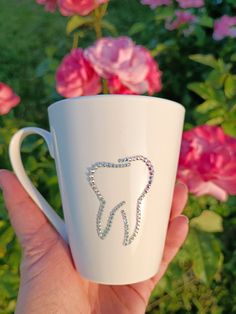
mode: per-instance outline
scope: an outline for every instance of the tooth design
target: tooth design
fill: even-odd
[[[104,239],[108,234],[112,226],[112,222],[117,211],[124,206],[126,202],[122,201],[119,203],[111,210],[105,226],[106,227],[102,228],[102,220],[105,206],[106,202],[104,198],[100,192],[96,184],[95,178],[95,174],[98,169],[103,167],[114,168],[123,168],[131,166],[131,162],[135,161],[139,161],[144,162],[148,169],[149,174],[146,186],[137,200],[136,211],[136,223],[133,231],[130,235],[130,229],[127,217],[126,211],[123,209],[120,210],[124,226],[124,236],[123,245],[127,246],[133,242],[137,236],[140,228],[141,222],[141,208],[142,202],[144,198],[150,189],[151,185],[153,181],[154,173],[154,167],[149,159],[141,155],[134,155],[136,156],[127,157],[118,159],[118,163],[104,162],[106,161],[93,163],[88,169],[87,176],[88,181],[96,196],[100,203],[96,219],[96,225],[97,233],[100,239]]]

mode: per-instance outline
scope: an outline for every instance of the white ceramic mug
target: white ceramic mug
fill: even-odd
[[[59,101],[48,107],[50,132],[34,127],[23,128],[14,135],[10,143],[9,152],[13,169],[24,188],[64,239],[69,243],[77,270],[86,278],[95,282],[107,284],[128,284],[145,280],[153,276],[158,270],[162,257],[168,223],[177,168],[184,118],[184,107],[175,102],[164,99],[144,96],[122,95],[97,95]],[[51,155],[55,160],[64,213],[65,223],[55,212],[33,185],[27,176],[21,161],[20,149],[23,139],[30,134],[40,134],[46,141]]]

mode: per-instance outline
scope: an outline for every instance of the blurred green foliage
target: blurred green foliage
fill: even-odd
[[[213,20],[225,14],[233,15],[236,6],[235,1],[207,1],[204,8],[192,10],[199,16],[199,22],[192,34],[187,37],[183,35],[182,29],[170,32],[164,28],[164,19],[173,13],[173,7],[160,7],[153,11],[147,6],[142,6],[138,0],[120,1],[111,0],[102,26],[104,36],[129,35],[138,43],[146,46],[158,62],[163,75],[163,89],[159,96],[181,102],[187,109],[185,129],[189,129],[196,125],[207,123],[222,126],[226,133],[236,137],[236,41],[230,38],[217,42],[212,39]],[[95,39],[95,33],[91,27],[91,19],[75,17],[71,19],[62,16],[58,13],[51,14],[46,12],[32,0],[0,0],[0,80],[12,86],[22,99],[22,103],[7,115],[0,118],[0,168],[10,168],[8,153],[8,145],[11,137],[18,128],[32,125],[48,128],[47,109],[49,104],[61,98],[55,91],[55,71],[62,58],[71,48],[74,40],[82,47],[88,47]],[[187,241],[152,294],[146,313],[236,313],[236,244],[234,240],[236,232],[236,197],[231,196],[226,203],[222,203],[211,197],[197,197],[190,195],[185,213],[190,219],[190,232]],[[1,194],[0,196],[0,314],[9,314],[14,312],[19,283],[19,268],[21,252],[16,238],[10,225]],[[32,136],[23,142],[22,155],[26,169],[35,185],[62,216],[61,203],[54,164],[42,139],[36,136]]]

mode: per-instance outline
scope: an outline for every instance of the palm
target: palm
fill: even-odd
[[[24,253],[21,265],[21,284],[18,299],[16,313],[33,313],[37,314],[46,313],[71,313],[69,314],[85,313],[112,313],[116,314],[131,313],[144,313],[151,292],[157,282],[165,271],[169,263],[176,253],[183,242],[186,236],[188,228],[185,217],[179,216],[182,211],[187,198],[187,193],[186,188],[182,185],[177,185],[175,189],[170,223],[166,240],[165,250],[162,263],[158,274],[154,277],[141,283],[116,286],[96,284],[83,279],[75,269],[68,247],[49,223],[41,212],[25,192],[14,175],[10,172],[5,170],[0,172],[0,184],[3,188],[6,205],[9,211],[11,222],[20,240]]]

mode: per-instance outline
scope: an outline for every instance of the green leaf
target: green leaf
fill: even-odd
[[[8,228],[4,230],[5,231],[0,230],[0,258],[3,258],[7,250],[7,246],[12,240],[14,236],[14,233],[11,227],[9,226]]]
[[[223,123],[224,119],[224,117],[218,117],[210,119],[206,122],[206,124],[211,125],[218,125],[222,123]]]
[[[234,62],[236,61],[236,53],[233,53],[231,56],[230,60]]]
[[[155,57],[162,53],[163,52],[167,49],[169,48],[165,45],[166,44],[161,43],[157,45],[155,49],[154,47],[154,49],[150,51],[152,56]]]
[[[94,18],[91,16],[85,16],[73,15],[68,22],[66,28],[66,32],[68,36],[71,32],[80,27],[88,24],[92,24],[94,22]]]
[[[109,22],[105,20],[102,20],[101,23],[102,28],[104,28],[108,30],[113,36],[117,36],[118,34],[118,32],[115,26]]]
[[[230,135],[234,137],[236,137],[236,120],[232,120],[234,121],[225,121],[222,125],[223,128],[226,134]]]
[[[220,104],[217,100],[211,99],[209,99],[207,100],[198,106],[197,105],[196,111],[203,114],[206,113],[211,110],[216,108],[221,105]]]
[[[45,53],[47,56],[47,57],[51,59],[54,55],[56,52],[58,48],[57,47],[53,45],[50,45],[45,48]]]
[[[231,98],[236,95],[236,79],[233,77],[234,76],[229,74],[225,80],[224,88],[225,96],[230,99]]]
[[[214,97],[215,91],[213,88],[213,87],[206,83],[205,83],[194,82],[187,85],[188,89],[189,89],[197,94],[202,98],[204,99],[208,99]]]
[[[194,61],[211,67],[215,69],[219,68],[218,67],[218,63],[214,56],[210,54],[206,55],[198,54],[193,54],[195,55],[190,55],[189,58]]]
[[[218,89],[222,88],[226,78],[228,74],[224,73],[221,72],[217,70],[213,70],[209,75],[207,81],[211,83],[211,85],[212,85],[217,89]]]
[[[214,21],[212,18],[207,15],[203,15],[205,16],[200,17],[198,21],[199,25],[206,27],[211,28],[213,27]]]
[[[171,40],[167,40],[167,41],[164,42],[166,43],[158,43],[155,48],[150,51],[152,56],[154,57],[164,52],[168,53],[169,49],[170,50],[173,52],[177,47],[176,48],[176,44],[175,42]]]
[[[196,228],[206,232],[222,232],[223,230],[223,220],[221,216],[214,212],[209,210],[204,210],[201,214],[201,215],[192,219],[190,223],[192,225],[190,226],[196,227]]]
[[[230,63],[224,63],[224,60],[220,58],[220,59],[217,60],[218,67],[219,71],[221,71],[223,73],[228,73],[232,67],[232,64]]]
[[[209,112],[209,118],[219,118],[217,117],[223,118],[224,121],[227,111],[227,109],[222,107],[223,106],[216,108],[213,110]]]
[[[39,163],[37,161],[34,156],[29,156],[27,159],[26,163],[27,173],[31,173],[33,171],[37,170],[39,166]]]
[[[173,17],[174,15],[174,7],[170,6],[164,6],[166,7],[162,6],[164,7],[158,7],[156,11],[156,18],[155,16],[156,21],[163,20],[164,18],[164,20],[169,17]]]
[[[206,32],[203,27],[202,27],[199,25],[195,25],[194,34],[196,37],[196,45],[201,47],[205,44],[206,38]],[[187,24],[183,24],[183,27],[188,28],[188,25]]]
[[[128,33],[129,36],[132,36],[138,33],[140,33],[145,30],[146,26],[146,24],[142,22],[137,22],[133,24],[129,30]]]
[[[207,284],[209,284],[219,272],[222,267],[222,262],[223,258],[219,241],[213,234],[198,230],[192,227],[191,226],[188,238],[186,242],[186,246],[192,257],[193,270],[197,278],[201,280]]]
[[[224,129],[225,133],[230,135],[236,137],[236,105],[228,112],[227,117],[227,118],[222,125],[223,129]]]
[[[32,153],[35,149],[39,148],[40,145],[44,144],[44,142],[42,138],[37,139],[33,138],[32,137],[31,141],[29,137],[23,144],[21,150],[22,153]]]

